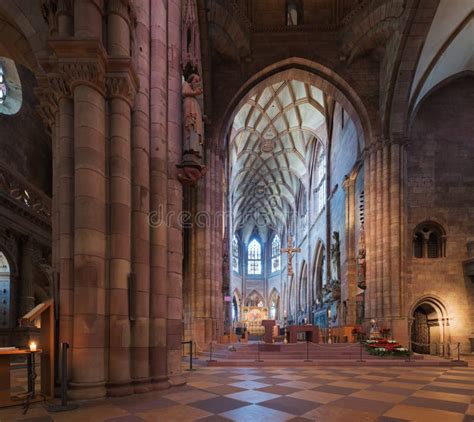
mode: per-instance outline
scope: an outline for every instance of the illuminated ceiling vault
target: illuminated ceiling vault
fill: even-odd
[[[270,226],[281,228],[286,223],[288,212],[294,209],[297,196],[301,186],[308,187],[308,173],[310,152],[315,142],[316,133],[321,133],[321,129],[325,129],[324,94],[320,89],[298,80],[283,80],[271,85],[262,83],[254,89],[247,100],[238,110],[233,123],[229,145],[230,181],[230,197],[234,231],[242,228],[252,230],[255,226],[259,227],[261,235]]]

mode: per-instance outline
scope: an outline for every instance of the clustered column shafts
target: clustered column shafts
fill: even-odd
[[[223,176],[222,160],[219,151],[208,146],[213,144],[209,138],[206,143],[206,165],[211,176],[207,176],[200,180],[195,187],[186,189],[187,209],[191,215],[197,217],[191,220],[187,238],[188,246],[185,258],[187,263],[185,276],[187,297],[185,305],[185,318],[186,340],[191,339],[197,343],[199,347],[207,347],[209,342],[218,340],[222,333],[223,321],[222,286],[223,232],[223,188],[222,184]]]
[[[365,310],[366,320],[376,319],[380,328],[390,328],[392,336],[403,342],[407,342],[406,320],[402,317],[401,300],[402,291],[404,287],[401,282],[401,247],[403,228],[401,217],[404,205],[402,192],[404,180],[403,173],[403,141],[396,139],[375,142],[367,148],[364,165],[365,169],[366,214],[367,262],[366,276],[367,284]]]
[[[181,376],[182,307],[182,293],[183,241],[180,215],[183,201],[182,186],[177,177],[177,164],[181,163],[182,147],[181,143],[182,131],[182,96],[181,92],[182,84],[181,55],[181,25],[182,7],[181,0],[168,0],[168,47],[167,51],[168,65],[168,112],[167,175],[167,208],[170,213],[170,217],[167,227],[167,275],[166,279],[167,293],[167,322],[166,326],[167,362],[167,377],[172,385],[184,384],[184,380]]]
[[[130,344],[129,291],[129,280],[131,269],[131,102],[132,98],[127,98],[129,87],[128,75],[122,71],[108,75],[106,80],[109,110],[109,145],[108,149],[109,189],[109,229],[108,305],[109,331],[108,394],[132,394],[130,364]],[[107,27],[108,31],[108,53],[112,59],[116,57],[127,56],[130,50],[130,37],[129,24],[123,11],[113,2],[109,2]]]
[[[182,230],[178,217],[182,209],[182,188],[176,176],[176,166],[181,158],[181,1],[152,3],[143,0],[77,0],[71,10],[62,8],[57,14],[57,33],[50,43],[55,56],[44,61],[48,87],[54,94],[56,110],[49,124],[53,132],[55,181],[53,186],[57,226],[54,231],[55,268],[60,280],[60,339],[71,344],[70,396],[79,399],[128,394],[182,383],[180,364],[182,328]],[[161,212],[162,224],[149,226],[150,211]],[[166,211],[171,209],[174,217],[166,221]]]
[[[131,374],[134,384],[134,391],[138,393],[151,390],[150,357],[149,347],[150,343],[150,230],[149,226],[150,196],[150,103],[149,95],[150,81],[150,45],[148,41],[150,37],[150,0],[137,0],[135,4],[137,15],[137,24],[135,32],[139,47],[134,49],[133,56],[139,84],[132,116],[132,268],[135,283],[134,290],[134,296],[135,319],[132,323],[131,330]]]

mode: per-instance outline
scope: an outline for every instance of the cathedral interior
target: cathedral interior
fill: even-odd
[[[279,346],[278,368],[286,368],[285,347],[304,342],[326,347],[333,359],[339,347],[365,347],[381,339],[412,359],[440,364],[464,356],[469,365],[453,374],[466,383],[474,342],[474,5],[470,0],[1,0],[0,7],[0,377],[0,405],[18,379],[12,374],[28,354],[28,394],[34,399],[34,361],[45,397],[57,397],[64,384],[71,401],[106,400],[130,395],[185,394],[187,387],[223,395],[218,385],[203,387],[198,375],[185,373],[187,343],[203,363],[209,351],[225,361],[234,350],[243,354]],[[139,418],[103,408],[76,420],[198,420],[213,415],[221,420],[289,420],[288,411],[267,405],[252,401],[247,412],[202,410],[177,410]],[[382,411],[351,408],[349,399],[346,407],[365,413],[349,420],[449,420],[451,409],[428,415],[395,408]],[[308,411],[306,420],[347,420],[334,410]],[[459,411],[474,420],[474,386],[471,378],[466,407]],[[259,381],[244,371],[234,377],[244,382]],[[239,364],[220,370],[224,378]],[[335,381],[349,375],[336,368]],[[36,421],[61,420],[38,414]],[[211,367],[205,376],[217,382]],[[288,396],[269,390],[260,394]]]

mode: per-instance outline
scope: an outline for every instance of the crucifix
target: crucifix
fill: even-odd
[[[282,247],[281,252],[289,254],[288,255],[288,276],[294,275],[293,274],[292,259],[295,254],[301,252],[301,248],[298,247],[296,248],[293,247],[293,240],[291,236],[290,237],[289,235],[288,240],[287,248],[283,248]]]

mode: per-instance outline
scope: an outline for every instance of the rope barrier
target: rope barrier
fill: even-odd
[[[323,348],[335,350],[333,346],[336,344],[328,344],[326,345],[318,343],[312,343],[313,346]],[[348,343],[348,345],[346,346],[337,346],[338,351],[339,350],[354,349],[357,343]],[[343,343],[338,343],[341,344]]]

